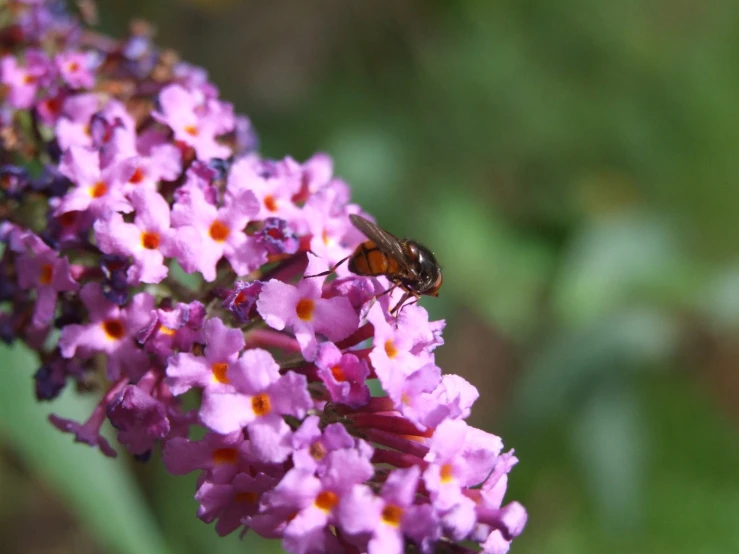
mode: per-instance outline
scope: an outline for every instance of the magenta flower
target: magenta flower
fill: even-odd
[[[352,354],[343,354],[332,342],[327,342],[320,345],[315,364],[319,368],[317,373],[327,388],[332,402],[346,405],[353,408],[358,408],[367,404],[370,398],[370,391],[366,381],[369,376],[369,370],[365,361]]]
[[[227,373],[231,364],[237,363],[239,352],[245,347],[245,341],[242,333],[236,329],[230,329],[218,318],[212,318],[205,322],[203,329],[205,348],[202,356],[182,352],[171,358],[167,367],[167,382],[173,394],[180,395],[195,387],[207,390],[222,388],[233,390]]]
[[[135,385],[127,385],[112,401],[107,410],[107,415],[113,425],[118,431],[118,441],[127,447],[130,453],[141,456],[150,452],[157,443],[163,439],[186,434],[191,419],[179,412],[177,407],[172,402],[168,403],[152,396],[154,384],[152,377],[145,378]]]
[[[288,327],[292,329],[306,360],[311,361],[317,356],[318,343],[316,334],[324,335],[329,340],[335,342],[346,338],[358,328],[358,316],[347,299],[342,297],[323,299],[321,289],[324,278],[303,279],[295,286],[276,280],[271,280],[265,284],[257,304],[257,309],[267,324],[279,331]],[[308,274],[320,273],[326,269],[326,264],[316,257],[309,254]]]
[[[365,543],[368,554],[401,554],[405,551],[403,538],[407,536],[416,541],[420,546],[425,547],[440,535],[439,522],[428,504],[416,505],[414,501],[420,473],[418,466],[409,468],[394,470],[388,477],[383,486],[380,496],[376,496],[369,488],[363,485],[357,485],[344,497],[338,511],[341,525],[364,549]]]
[[[148,368],[148,359],[135,343],[135,336],[138,330],[145,325],[154,304],[154,298],[146,293],[140,293],[134,296],[129,306],[125,308],[121,308],[105,299],[102,293],[100,285],[96,283],[88,283],[81,289],[80,296],[89,313],[89,323],[82,325],[66,325],[62,331],[59,344],[62,355],[66,358],[76,357],[84,359],[88,358],[97,352],[103,352],[108,356],[107,371],[109,379],[115,380],[123,373],[132,376],[141,376]]]
[[[319,426],[321,420],[315,416],[308,416],[292,436],[293,458],[294,467],[317,473],[321,477],[331,468],[327,465],[330,459],[327,454],[337,450],[356,449],[362,457],[370,459],[372,454],[372,447],[364,441],[352,437],[341,424],[329,424],[322,431]]]
[[[221,536],[228,535],[242,526],[243,520],[256,514],[260,508],[262,495],[273,488],[279,480],[272,476],[261,473],[254,475],[247,473],[238,473],[229,484],[219,484],[209,481],[202,482],[194,497],[199,502],[198,517],[207,523],[216,521],[215,530]]]
[[[196,300],[188,304],[180,303],[173,307],[160,308],[152,312],[149,324],[141,329],[137,335],[137,340],[154,358],[162,367],[166,367],[169,357],[178,352],[189,352],[197,341],[203,343],[203,326],[206,313],[204,305]]]
[[[324,552],[336,547],[336,539],[327,530],[327,525],[336,524],[341,516],[340,504],[343,498],[351,492],[354,486],[368,479],[374,471],[369,459],[354,449],[338,449],[327,454],[326,471],[321,478],[316,477],[306,470],[295,468],[288,472],[274,489],[264,497],[265,510],[264,515],[255,516],[250,522],[257,528],[265,524],[273,526],[280,520],[285,523],[282,533],[284,547],[288,552],[297,553]],[[286,521],[281,517],[286,509],[290,510],[292,518]]]
[[[20,288],[26,290],[30,289],[35,290],[36,298],[32,322],[35,327],[44,327],[52,321],[56,310],[58,294],[61,292],[74,291],[78,290],[79,286],[72,276],[68,260],[57,253],[36,237],[29,240],[23,241],[29,246],[15,250],[20,254],[18,258],[18,284]]]
[[[401,554],[407,551],[504,554],[526,525],[526,511],[518,502],[505,501],[509,473],[517,461],[498,437],[465,423],[480,392],[462,377],[442,374],[433,351],[443,343],[444,321],[432,321],[420,305],[407,305],[396,318],[388,312],[402,290],[387,294],[388,278],[355,276],[344,263],[332,277],[313,277],[350,255],[366,237],[351,224],[350,214],[366,214],[351,199],[351,186],[335,176],[331,157],[319,153],[302,162],[293,158],[267,159],[257,151],[258,140],[247,116],[236,115],[202,68],[162,56],[149,36],[135,34],[120,41],[88,31],[60,2],[17,0],[6,16],[0,72],[0,118],[6,162],[0,168],[0,239],[5,246],[0,263],[0,341],[20,342],[40,355],[37,371],[29,382],[39,400],[53,400],[67,383],[99,382],[106,390],[84,423],[52,414],[50,424],[112,457],[117,453],[104,437],[103,426],[109,420],[122,447],[138,460],[156,462],[159,449],[166,469],[175,476],[197,471],[197,516],[223,536],[238,530],[280,540],[287,553]]]
[[[234,284],[234,288],[228,295],[222,306],[231,312],[239,322],[246,323],[259,314],[256,311],[256,301],[262,289],[263,283],[260,281],[253,281],[249,282],[237,281]]]
[[[243,433],[238,432],[228,435],[221,435],[213,433],[206,434],[201,441],[195,441],[182,437],[177,437],[167,441],[163,454],[164,463],[170,473],[177,475],[183,475],[196,470],[205,470],[207,480],[216,483],[229,483],[242,468],[246,470],[253,459],[249,453],[249,442],[244,439]]]
[[[75,437],[75,442],[79,442],[98,447],[103,454],[112,458],[116,457],[117,453],[110,444],[107,439],[100,434],[100,429],[104,420],[105,412],[101,410],[93,413],[91,417],[86,423],[82,424],[75,421],[60,417],[53,414],[49,416],[49,422],[62,432],[73,434]]]

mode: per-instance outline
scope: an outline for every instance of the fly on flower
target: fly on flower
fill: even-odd
[[[351,255],[341,260],[327,271],[319,274],[304,277],[317,277],[331,274],[343,263],[349,259],[349,270],[357,275],[366,276],[385,276],[394,284],[384,294],[392,291],[397,287],[404,291],[404,295],[391,311],[392,316],[398,314],[405,302],[413,296],[417,302],[422,295],[437,296],[442,284],[442,272],[432,252],[414,240],[400,239],[359,215],[351,214],[349,218],[353,225],[369,239],[359,245]]]

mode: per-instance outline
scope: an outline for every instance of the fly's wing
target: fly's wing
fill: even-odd
[[[409,265],[401,242],[398,238],[366,219],[356,214],[351,214],[349,217],[353,225],[359,230],[369,239],[376,244],[379,249],[387,255],[392,257],[404,270],[411,270]]]

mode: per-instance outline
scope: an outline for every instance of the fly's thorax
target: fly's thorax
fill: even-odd
[[[424,295],[429,294],[437,294],[442,282],[442,277],[441,270],[432,252],[425,247],[414,241],[404,241],[404,246],[409,258],[415,278],[407,283],[408,288],[416,293]]]

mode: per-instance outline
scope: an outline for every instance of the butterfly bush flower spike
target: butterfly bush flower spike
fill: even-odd
[[[385,277],[356,276],[343,264],[334,279],[319,275],[350,254],[365,238],[349,219],[363,210],[351,201],[351,187],[334,175],[331,157],[319,153],[305,161],[264,158],[256,149],[259,142],[247,117],[236,114],[203,70],[159,51],[138,25],[120,40],[96,34],[58,1],[10,0],[0,60],[0,300],[0,340],[22,343],[38,354],[39,363],[28,388],[39,400],[53,401],[66,386],[104,383],[104,391],[86,421],[73,421],[61,413],[49,416],[52,425],[111,456],[125,452],[141,461],[160,459],[171,474],[198,473],[193,512],[220,535],[250,531],[280,541],[287,553],[302,554],[323,552],[385,554],[478,551],[503,554],[524,528],[527,516],[521,504],[504,500],[509,474],[518,461],[497,436],[466,423],[480,392],[462,377],[441,372],[434,350],[442,344],[443,321],[430,321],[425,309],[413,304],[391,316],[402,291],[381,295],[390,285]],[[105,439],[108,423],[118,441]]]

